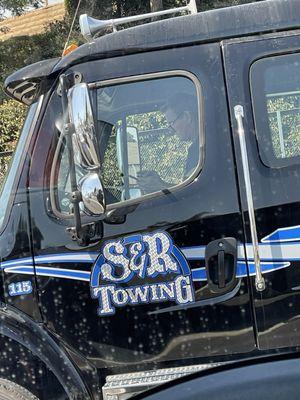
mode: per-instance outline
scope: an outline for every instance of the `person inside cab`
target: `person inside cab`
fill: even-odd
[[[199,137],[197,100],[194,96],[184,93],[178,93],[171,98],[170,98],[163,108],[162,111],[164,112],[170,131],[177,135],[180,140],[191,143],[189,146],[184,169],[184,174],[182,182],[191,176],[191,175],[196,168],[199,160]],[[174,185],[163,180],[156,171],[149,170],[147,171],[140,171],[138,174],[138,185],[144,194],[152,193],[161,190],[165,189]]]

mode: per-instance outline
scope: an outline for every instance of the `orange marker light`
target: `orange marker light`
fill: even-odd
[[[79,47],[75,44],[73,44],[69,45],[65,50],[64,49],[63,56],[65,56],[77,49]]]

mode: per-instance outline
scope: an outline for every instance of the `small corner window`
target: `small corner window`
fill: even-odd
[[[181,184],[192,176],[200,162],[199,118],[199,97],[196,85],[192,80],[184,76],[174,76],[139,80],[107,86],[101,86],[96,89],[97,107],[97,137],[101,162],[101,172],[107,203],[111,204],[134,199],[163,190],[169,189]]]
[[[14,192],[14,186],[17,175],[18,176],[17,172],[24,160],[24,154],[26,154],[26,142],[28,141],[28,137],[31,133],[31,128],[35,123],[42,98],[40,100],[32,104],[28,110],[28,114],[24,123],[17,147],[11,160],[9,168],[7,170],[6,175],[2,179],[0,190],[0,230],[2,230],[5,217],[9,209],[9,205],[11,201],[13,196],[17,193]]]
[[[251,89],[253,104],[256,131],[260,156],[264,164],[273,168],[283,167],[300,163],[300,54],[292,54],[288,55],[265,58],[257,61],[252,65],[250,73]]]

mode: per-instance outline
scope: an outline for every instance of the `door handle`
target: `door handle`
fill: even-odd
[[[236,275],[237,263],[237,242],[235,238],[223,238],[210,242],[207,246],[205,252],[205,265],[208,284],[211,291],[219,294],[228,292],[234,287],[237,281]]]

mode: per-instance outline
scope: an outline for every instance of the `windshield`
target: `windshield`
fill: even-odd
[[[16,150],[10,164],[10,166],[2,183],[0,189],[0,229],[1,231],[9,201],[12,197],[14,193],[14,183],[16,174],[23,154],[24,157],[24,149],[27,137],[30,131],[30,127],[32,126],[32,122],[37,109],[38,104],[36,101],[29,109],[28,114],[23,127]]]

